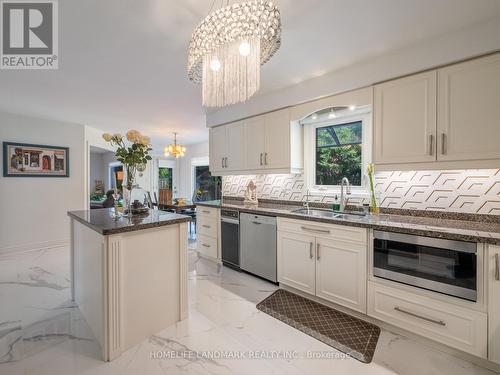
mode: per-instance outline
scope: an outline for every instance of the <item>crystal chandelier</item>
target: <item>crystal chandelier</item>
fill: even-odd
[[[260,89],[260,66],[268,61],[281,46],[281,22],[279,9],[271,2],[264,0],[258,0],[233,4],[218,9],[210,14],[197,26],[192,35],[188,51],[188,78],[195,83],[202,83],[203,103],[204,107],[220,107],[246,101]]]
[[[172,156],[176,158],[179,158],[184,156],[186,151],[186,147],[183,146],[178,144],[177,143],[176,139],[177,133],[174,133],[174,143],[169,145],[164,148],[164,153],[165,157],[167,157]]]

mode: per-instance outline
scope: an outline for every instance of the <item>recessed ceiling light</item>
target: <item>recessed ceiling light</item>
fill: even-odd
[[[337,117],[333,108],[332,108],[328,116],[329,119],[333,119]]]
[[[313,113],[311,116],[312,119],[315,120],[318,118],[318,117],[317,113]]]
[[[356,109],[356,105],[351,105],[347,108],[349,108],[349,110],[354,111]]]

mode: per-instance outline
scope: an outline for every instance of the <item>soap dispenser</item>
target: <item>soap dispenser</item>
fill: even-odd
[[[339,195],[335,195],[333,204],[332,205],[332,210],[335,211],[339,211],[340,209],[340,202],[338,196]]]

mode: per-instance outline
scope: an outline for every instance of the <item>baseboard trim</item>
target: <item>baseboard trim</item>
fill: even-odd
[[[71,243],[69,238],[63,239],[47,241],[35,243],[23,244],[1,248],[0,249],[0,255],[8,255],[16,253],[16,254],[21,253],[34,251],[53,248],[67,246]]]

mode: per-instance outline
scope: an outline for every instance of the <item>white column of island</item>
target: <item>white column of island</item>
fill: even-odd
[[[159,211],[151,211],[148,215],[130,218],[114,218],[112,209],[93,210],[68,212],[71,222],[71,238],[72,296],[101,346],[103,359],[109,362],[126,350],[174,323],[187,317],[187,254],[188,238],[187,223],[190,217]]]

